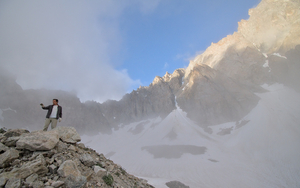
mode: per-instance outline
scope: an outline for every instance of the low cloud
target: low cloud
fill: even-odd
[[[37,89],[41,88],[52,89],[57,89],[76,92],[78,96],[82,101],[89,100],[94,100],[102,102],[108,99],[120,99],[129,89],[140,86],[140,81],[131,79],[126,70],[117,70],[116,66],[122,64],[122,58],[116,57],[123,45],[119,29],[118,20],[125,8],[129,6],[136,6],[143,13],[149,12],[155,8],[159,1],[149,4],[149,5],[132,0],[125,3],[114,1],[105,0],[101,1],[66,1],[47,0],[43,1],[0,1],[0,64],[1,68],[14,74],[17,78],[17,82],[25,89]]]

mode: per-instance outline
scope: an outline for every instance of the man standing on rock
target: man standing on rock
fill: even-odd
[[[53,99],[53,105],[50,105],[46,107],[43,104],[43,103],[40,104],[44,110],[48,110],[48,114],[47,112],[44,128],[43,131],[47,131],[48,128],[50,123],[51,123],[51,129],[53,129],[57,126],[57,122],[58,118],[60,123],[61,122],[62,116],[62,107],[58,105],[58,99]]]

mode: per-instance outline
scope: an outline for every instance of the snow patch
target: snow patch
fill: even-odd
[[[282,58],[287,59],[287,57],[283,56],[278,53],[274,53],[271,55],[274,55]]]
[[[269,62],[270,61],[266,60],[263,66],[265,68],[269,67]]]
[[[175,99],[174,103],[175,101],[175,106],[177,110],[179,107],[177,102],[177,98],[176,95],[174,101]]]
[[[268,55],[266,53],[262,53],[266,59],[267,57],[268,59]]]
[[[184,85],[184,88],[181,90],[185,90],[185,88],[189,86],[189,83],[187,83],[185,87]]]

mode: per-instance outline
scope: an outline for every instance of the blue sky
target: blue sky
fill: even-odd
[[[128,9],[124,12],[120,20],[120,27],[124,44],[123,55],[124,59],[120,69],[126,69],[133,80],[139,79],[143,85],[149,85],[156,75],[163,76],[166,71],[172,73],[175,69],[186,67],[191,59],[197,54],[202,52],[213,42],[215,43],[227,35],[237,31],[238,22],[242,19],[248,19],[248,9],[257,5],[259,1],[255,0],[243,1],[225,1],[221,0],[213,1],[198,1],[194,0],[186,1],[162,1],[151,13],[145,14],[141,14],[138,10]]]
[[[13,0],[2,0],[0,4],[0,68],[15,75],[19,84],[25,89],[37,89],[42,88],[63,90],[75,92],[81,101],[92,100],[102,102],[108,99],[114,99],[119,100],[126,92],[130,92],[140,85],[147,86],[152,82],[155,76],[163,76],[166,71],[172,73],[175,69],[187,67],[190,60],[210,46],[211,42],[216,42],[237,30],[238,22],[242,19],[248,19],[248,10],[255,7],[260,1],[256,0],[241,1],[237,0],[226,1],[222,0],[205,1],[199,0],[125,0],[92,0],[88,1],[72,0],[61,1],[57,0],[38,1],[34,0],[23,1]]]

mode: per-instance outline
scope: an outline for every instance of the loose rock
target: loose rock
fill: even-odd
[[[80,159],[83,164],[90,167],[96,164],[95,160],[92,158],[90,154],[84,154],[82,155],[81,155]]]
[[[60,138],[57,130],[53,129],[53,131],[39,131],[31,133],[16,134],[23,131],[17,131],[11,130],[8,137],[3,136],[7,142],[19,136],[19,139],[16,144],[16,148],[9,144],[10,148],[0,143],[0,148],[4,152],[0,156],[0,165],[2,165],[0,172],[0,187],[45,188],[64,188],[71,187],[75,188],[98,187],[108,187],[103,179],[104,176],[108,174],[113,177],[113,182],[108,183],[115,187],[141,187],[148,188],[153,187],[145,181],[135,177],[125,172],[122,167],[113,163],[113,161],[106,159],[103,154],[96,153],[93,149],[87,148],[82,144],[69,143],[71,140]],[[67,133],[72,133],[73,136],[67,136],[75,142],[81,139],[76,138],[77,133],[73,133],[74,129],[69,130],[65,127]],[[52,141],[45,140],[49,138]]]
[[[22,179],[26,178],[32,174],[35,173],[43,175],[47,173],[48,172],[48,168],[46,167],[46,163],[44,157],[41,155],[39,155],[35,160],[31,161],[28,162],[23,165],[19,168],[14,168],[10,173],[10,174],[16,176],[14,177],[22,178]]]
[[[68,160],[66,161],[62,164],[61,165],[57,171],[59,175],[63,177],[67,177],[68,175],[72,175],[76,177],[80,176],[81,174],[76,165],[72,160]]]
[[[0,187],[4,187],[4,186],[8,180],[8,178],[6,177],[0,177]]]
[[[24,129],[13,129],[15,130],[10,130],[5,133],[4,134],[5,137],[16,137],[20,136],[25,133],[29,133],[29,131]]]
[[[2,168],[8,165],[8,163],[9,163],[15,159],[17,159],[19,156],[19,151],[18,151],[14,149],[10,149],[8,150],[2,154],[0,156],[0,167]]]
[[[64,184],[64,182],[62,181],[56,181],[52,183],[51,186],[54,186],[52,187],[56,188]]]
[[[6,151],[10,148],[6,146],[0,142],[0,152]]]
[[[80,188],[84,186],[84,185],[87,181],[86,177],[82,176],[79,176],[75,177],[75,176],[71,174],[69,175],[68,175],[65,181],[66,186],[69,187],[76,188]]]
[[[5,188],[20,188],[21,186],[21,179],[17,178],[12,178],[8,180],[5,186]]]
[[[31,175],[26,178],[26,182],[29,184],[30,184],[37,180],[38,176],[35,172],[34,174]]]
[[[59,137],[63,142],[68,143],[76,143],[80,141],[81,141],[81,139],[79,135],[76,131],[75,128],[71,127],[57,127],[54,129],[50,131],[57,131],[59,133]]]

